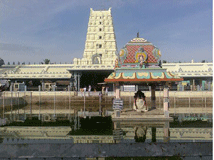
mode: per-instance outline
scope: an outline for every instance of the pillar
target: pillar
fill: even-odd
[[[169,105],[169,89],[165,87],[164,90],[164,95],[163,99],[164,97],[163,104],[164,112],[164,116],[168,118],[169,116],[169,109],[168,111]]]
[[[156,127],[152,127],[151,130],[152,128],[152,142],[156,142]]]
[[[42,91],[46,90],[45,89],[45,85],[43,79],[42,81]]]
[[[120,88],[119,83],[115,83],[114,87],[116,88],[114,88],[115,94],[116,99],[120,99]]]
[[[78,87],[78,91],[80,91],[80,83],[81,73],[79,73],[77,74],[78,82],[77,83]]]
[[[115,129],[120,129],[120,122],[118,122],[114,121],[113,124],[114,122],[114,129],[117,130]]]
[[[73,91],[74,89],[74,80],[75,82],[74,77],[74,73],[72,73],[72,75],[70,79],[70,82],[68,91]]]
[[[156,109],[156,102],[155,91],[156,85],[151,85],[151,107],[152,109]]]
[[[164,134],[163,139],[164,142],[169,142],[170,138],[169,127],[169,122],[165,122],[163,129]]]
[[[120,117],[120,114],[123,107],[123,101],[120,97],[120,87],[119,83],[116,83],[115,86],[115,91],[114,89],[115,93],[115,99],[113,101],[113,106],[115,118],[116,116],[117,118]]]
[[[11,83],[10,87],[10,91],[13,91],[13,87],[14,83]]]
[[[73,82],[75,90],[74,88],[74,90],[77,91],[77,80],[78,82],[77,77],[77,73],[74,73],[74,82]]]
[[[192,83],[193,87],[193,91],[195,91],[195,79],[193,79],[193,85]]]
[[[119,143],[121,140],[123,136],[123,132],[120,126],[120,122],[113,122],[114,124],[113,134],[113,138],[115,143]]]

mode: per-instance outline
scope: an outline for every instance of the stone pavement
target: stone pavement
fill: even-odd
[[[69,157],[128,157],[147,157],[152,156],[150,157],[165,156],[176,156],[187,157],[212,156],[212,142],[201,142],[187,143],[181,142],[163,143],[130,143],[108,144],[47,144],[49,143],[41,144],[12,144],[14,145],[6,144],[0,144],[0,158],[43,158],[41,157],[49,158],[60,157],[64,158]]]

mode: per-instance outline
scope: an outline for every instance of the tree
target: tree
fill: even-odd
[[[202,60],[201,63],[205,63],[205,60]]]
[[[20,65],[20,62],[18,60],[18,65]]]
[[[162,63],[167,63],[166,59],[165,61],[164,59]]]
[[[5,64],[3,59],[0,58],[0,66],[4,65]]]
[[[44,62],[44,64],[50,64],[50,59],[45,59]]]

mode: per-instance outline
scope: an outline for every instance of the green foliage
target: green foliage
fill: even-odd
[[[44,62],[46,64],[50,64],[50,59],[45,59]]]

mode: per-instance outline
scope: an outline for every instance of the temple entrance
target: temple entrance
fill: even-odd
[[[102,64],[101,57],[102,59],[102,54],[94,54],[92,57],[92,64]]]
[[[104,79],[107,78],[112,71],[108,71],[104,70],[106,71],[82,71],[82,74],[80,80],[80,88],[82,88],[86,87],[88,90],[88,88],[90,84],[93,92],[94,90],[95,88],[96,90],[97,91],[101,91],[102,87],[102,85],[98,85],[97,83],[101,83],[104,82]],[[114,85],[108,85],[109,87],[109,91],[113,91],[113,87],[112,86]]]

